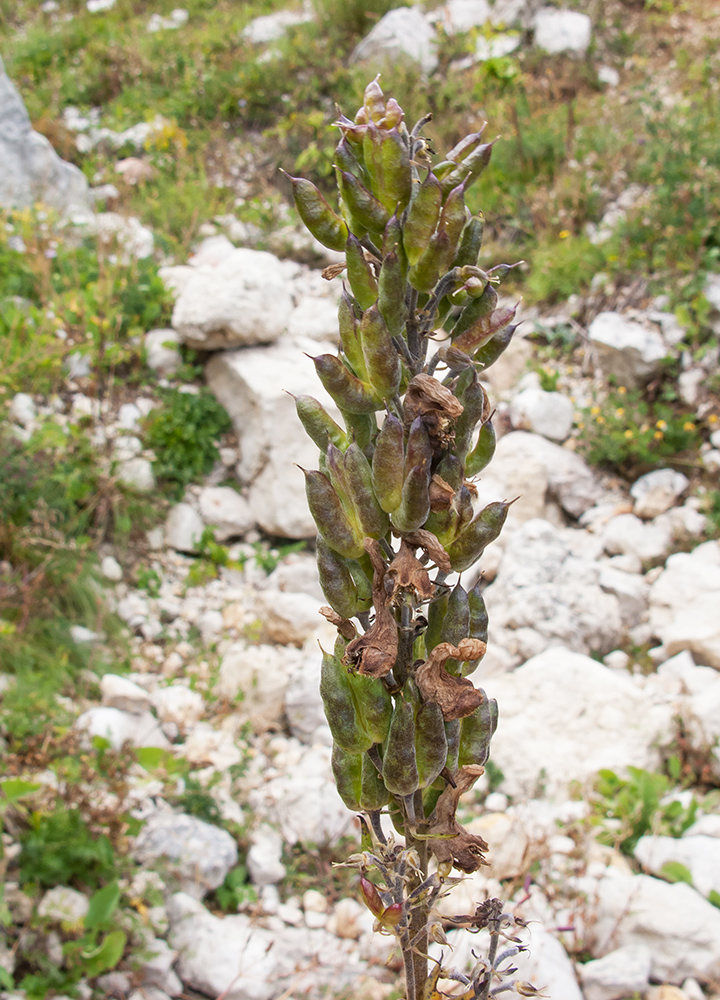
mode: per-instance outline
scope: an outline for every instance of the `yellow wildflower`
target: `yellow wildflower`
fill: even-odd
[[[624,415],[625,411],[624,407],[620,407],[616,409],[615,414],[617,417],[621,417]]]
[[[593,406],[590,411],[591,415],[595,416],[600,413],[600,407],[598,406]]]
[[[632,439],[634,435],[633,436],[633,431],[629,429],[627,429],[624,433],[625,438],[628,439]]]
[[[617,390],[618,393],[623,395],[627,393],[627,388],[624,386],[619,386]]]
[[[571,234],[569,230],[561,230],[559,234],[559,239],[564,239],[568,238]]]
[[[655,431],[653,436],[655,440],[662,440],[664,436],[662,431],[658,430],[659,431]]]
[[[600,415],[599,414],[596,418],[596,422],[599,424],[603,424],[606,422],[604,416]]]
[[[717,414],[713,413],[708,416],[708,423],[714,424],[718,422],[719,418]]]
[[[691,431],[695,430],[695,426],[697,426],[691,421],[686,421],[683,425],[683,430],[687,431]]]
[[[663,420],[658,420],[655,425],[658,430],[663,431],[667,429],[667,423]]]

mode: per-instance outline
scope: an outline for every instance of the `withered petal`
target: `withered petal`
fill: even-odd
[[[416,557],[413,550],[407,541],[403,538],[398,552],[388,568],[388,573],[394,580],[393,598],[399,589],[411,589],[420,600],[430,600],[434,595],[434,586],[431,582],[428,572]]]
[[[357,630],[354,624],[348,619],[342,617],[329,606],[324,606],[319,609],[319,613],[329,622],[337,627],[339,633],[346,639],[351,640],[355,638],[357,634]]]
[[[440,643],[432,651],[426,662],[417,669],[416,680],[424,700],[437,703],[440,707],[445,721],[463,718],[472,714],[482,702],[484,697],[482,691],[478,690],[468,678],[451,676],[444,668],[445,662],[452,657],[461,660],[476,659],[484,654],[486,644],[480,639],[463,639],[457,647],[449,643]]]

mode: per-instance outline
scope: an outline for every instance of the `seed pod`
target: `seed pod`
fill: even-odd
[[[369,610],[372,606],[372,595],[371,582],[363,568],[361,561],[350,560],[348,564],[357,592],[358,608],[358,612]],[[365,554],[362,559],[367,561],[367,554]],[[372,573],[372,566],[370,570]]]
[[[496,436],[491,418],[482,425],[475,447],[468,455],[465,462],[466,474],[470,477],[477,475],[489,464],[494,454],[496,446]]]
[[[350,437],[365,451],[371,444],[378,431],[377,424],[374,412],[361,414],[353,413],[349,413],[341,409],[341,413]]]
[[[401,421],[392,414],[388,413],[376,441],[372,461],[372,479],[374,491],[380,505],[385,512],[391,513],[397,509],[401,503],[404,478],[403,468],[404,464],[403,429]]]
[[[383,748],[383,780],[388,791],[393,795],[404,796],[413,794],[418,788],[418,773],[416,760],[414,711],[412,704],[399,696],[395,701],[389,733]]]
[[[320,585],[329,604],[342,618],[351,618],[366,608],[360,607],[356,584],[347,562],[339,554],[334,551],[320,535],[317,539],[316,555]]]
[[[429,469],[418,466],[414,466],[404,481],[400,506],[390,515],[393,526],[397,531],[405,533],[414,531],[423,526],[430,512],[429,485],[430,478]]]
[[[340,497],[325,474],[318,471],[303,471],[305,476],[308,505],[319,531],[330,547],[345,558],[354,559],[364,554],[364,549],[362,536],[351,522],[341,502]]]
[[[493,336],[492,340],[490,341],[475,354],[475,360],[481,367],[483,371],[490,367],[501,355],[508,347],[519,324],[515,324],[506,327]]]
[[[347,135],[343,135],[335,150],[334,161],[334,165],[344,171],[352,174],[362,183],[367,187],[369,184],[369,177],[362,161],[362,148],[356,144],[351,144],[348,139]]]
[[[338,170],[338,185],[343,202],[350,215],[349,226],[355,231],[354,221],[360,222],[360,227],[375,234],[382,234],[391,214],[354,175],[345,171]]]
[[[468,637],[479,639],[487,644],[488,636],[488,624],[489,620],[484,598],[480,589],[482,580],[480,578],[468,594],[469,612],[469,622]],[[480,662],[482,656],[477,659],[466,661],[461,666],[462,675],[467,676],[475,670]]]
[[[437,283],[439,276],[445,273],[449,268],[455,253],[455,248],[446,232],[439,231],[430,238],[428,247],[414,266],[410,268],[408,276],[411,285],[421,292],[430,293]]]
[[[361,754],[372,746],[373,741],[364,730],[358,718],[350,687],[350,679],[346,669],[342,664],[339,658],[324,651],[321,670],[320,691],[327,720],[334,740],[340,748],[350,754]]]
[[[428,605],[427,610],[427,616],[428,624],[424,634],[424,638],[425,648],[427,655],[443,640],[443,624],[447,611],[449,599],[449,590],[444,592],[440,592]]]
[[[462,232],[453,265],[454,267],[476,266],[481,249],[484,231],[484,216],[480,212],[477,216],[473,216],[465,225]]]
[[[385,535],[389,527],[388,516],[379,505],[373,490],[371,467],[362,450],[356,443],[351,443],[347,449],[343,458],[345,477],[349,496],[355,510],[356,518],[364,537],[379,539]]]
[[[331,763],[333,774],[339,795],[349,810],[356,811],[362,808],[360,803],[362,784],[362,773],[363,755],[345,752],[335,741],[332,748]]]
[[[468,135],[462,138],[448,153],[446,159],[457,164],[467,158],[481,143],[483,133],[487,124],[485,121],[479,131]]]
[[[482,173],[489,163],[491,158],[493,143],[485,143],[479,145],[452,170],[443,176],[441,183],[443,195],[445,198],[453,188],[461,183],[465,183],[466,190]]]
[[[400,386],[401,374],[400,361],[384,319],[375,304],[365,311],[360,324],[360,332],[365,363],[369,381],[374,392],[383,399],[391,398],[397,393]]]
[[[361,809],[368,812],[380,810],[390,802],[390,794],[370,757],[367,753],[362,756],[361,787],[359,801]]]
[[[461,335],[454,340],[454,346],[470,355],[477,357],[477,352],[491,341],[496,339],[497,335],[511,322],[517,309],[517,305],[513,307],[508,307],[496,309],[489,315],[478,320]],[[482,301],[482,295],[478,301]],[[503,348],[497,354],[502,353]]]
[[[377,302],[378,294],[378,283],[370,266],[365,257],[363,249],[358,239],[351,233],[348,237],[346,245],[346,258],[348,279],[354,296],[363,311]]]
[[[424,182],[416,187],[403,230],[403,243],[408,262],[412,266],[418,262],[427,248],[430,239],[436,229],[442,204],[442,193],[440,184],[433,173],[429,173]]]
[[[504,501],[490,503],[478,513],[474,519],[447,548],[454,572],[461,572],[470,567],[479,557],[486,546],[497,538],[505,522],[510,503]]]
[[[380,272],[378,285],[379,289],[378,304],[380,312],[385,322],[391,337],[401,336],[404,330],[407,314],[407,309],[405,299],[405,280],[396,247],[384,255]]]
[[[386,104],[383,92],[378,82],[379,75],[374,80],[367,84],[364,92],[363,101],[363,105],[366,121],[379,122],[385,115]]]
[[[457,535],[463,532],[473,519],[475,512],[473,502],[472,495],[467,487],[463,485],[457,494],[456,499],[457,518],[456,527],[456,531]]]
[[[351,674],[349,678],[350,686],[357,712],[364,729],[372,739],[374,743],[383,743],[387,738],[391,722],[393,707],[392,699],[386,688],[378,678],[370,677],[359,674]]]
[[[402,297],[404,300],[405,294],[405,283],[407,274],[408,264],[407,258],[403,246],[403,227],[396,212],[390,219],[384,231],[382,248],[383,260],[389,254],[395,252],[398,258],[403,286]]]
[[[449,772],[454,775],[458,769],[458,761],[460,737],[460,720],[454,719],[444,723],[447,745],[447,752],[446,765]]]
[[[325,354],[312,358],[317,374],[326,390],[340,408],[350,413],[367,414],[382,408],[382,400],[375,393],[372,386],[353,375],[337,356]]]
[[[497,292],[492,285],[488,283],[481,296],[471,299],[462,311],[451,332],[451,336],[454,341],[487,317],[491,315],[497,304],[498,297]]]
[[[339,334],[343,352],[354,374],[363,381],[367,381],[367,376],[363,354],[358,321],[355,314],[354,301],[343,287],[343,291],[338,308]]]
[[[447,642],[454,646],[458,645],[460,641],[468,636],[470,612],[468,594],[458,582],[449,595],[447,608],[442,625],[442,642]],[[447,673],[455,676],[460,673],[460,662],[454,658],[446,659],[444,666]]]
[[[292,185],[296,208],[303,222],[312,235],[325,246],[336,251],[343,251],[348,233],[348,227],[341,217],[335,213],[318,189],[313,183],[302,178],[296,178],[286,174]]]
[[[412,469],[419,467],[429,471],[432,458],[432,447],[426,427],[421,416],[417,416],[412,423],[409,431],[404,464],[404,476],[407,477]]]
[[[347,447],[348,439],[345,433],[330,416],[319,401],[311,396],[303,394],[295,398],[296,410],[304,428],[310,437],[324,454],[330,442],[339,448],[343,450]]]
[[[440,706],[434,702],[424,702],[417,711],[415,719],[415,742],[419,787],[424,788],[433,783],[446,765],[448,747],[442,713]]]
[[[471,715],[462,719],[460,725],[460,739],[458,761],[458,766],[462,767],[466,765],[485,765],[489,756],[489,745],[497,727],[498,717],[497,703],[495,699],[488,700],[486,693],[480,689],[483,695],[483,701]]]
[[[459,459],[464,461],[469,450],[474,429],[478,422],[489,408],[486,394],[473,367],[465,369],[460,376],[455,390],[455,394],[462,404],[464,409],[456,421],[455,436],[455,442],[453,446],[453,452]]]
[[[462,232],[467,220],[464,198],[464,184],[459,184],[448,195],[441,212],[438,227],[438,232],[446,232],[452,247],[452,259],[454,259]]]
[[[370,123],[363,139],[363,151],[364,161],[370,177],[370,185],[373,194],[389,212],[403,212],[409,201],[412,188],[412,175],[408,147],[403,137],[397,128],[379,129],[374,123]]]

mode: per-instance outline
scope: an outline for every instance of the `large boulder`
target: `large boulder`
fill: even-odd
[[[646,382],[660,370],[660,362],[669,352],[658,329],[650,329],[615,312],[602,312],[595,317],[588,330],[590,342],[594,349],[597,362],[604,375],[615,377],[622,386],[635,387]]]
[[[40,202],[65,214],[71,214],[89,219],[92,213],[88,184],[82,172],[75,166],[60,159],[46,138],[33,130],[27,110],[17,90],[5,72],[3,62],[0,58],[0,205],[9,208],[22,208]]]
[[[488,695],[497,699],[500,709],[499,725],[491,747],[492,760],[504,773],[502,790],[511,795],[530,797],[541,787],[549,798],[567,796],[570,782],[588,783],[601,768],[621,771],[630,765],[654,771],[660,764],[659,743],[668,741],[672,735],[672,705],[651,705],[642,690],[631,677],[609,669],[592,658],[556,646],[535,657],[511,673],[490,679],[485,683]]]
[[[190,274],[181,289],[173,311],[172,324],[183,342],[194,349],[213,350],[275,342],[286,330],[292,309],[291,281],[298,267],[282,261],[267,252],[238,247],[226,255],[216,266],[201,264]]]
[[[550,54],[565,53],[583,55],[589,47],[592,33],[592,22],[588,15],[578,12],[546,7],[537,12],[533,21],[535,45]]]
[[[341,422],[337,408],[320,384],[311,361],[302,354],[336,353],[333,346],[312,341],[291,343],[281,342],[264,349],[251,348],[214,355],[205,369],[209,386],[230,415],[239,441],[241,458],[237,470],[240,480],[247,488],[245,492],[256,523],[268,534],[290,538],[310,538],[317,534],[307,507],[303,476],[298,466],[309,469],[317,468],[317,448],[306,434],[297,416],[292,395],[309,394],[320,400],[335,419]]]
[[[419,8],[404,6],[392,10],[379,20],[370,32],[357,46],[351,56],[351,62],[369,62],[375,64],[392,63],[403,57],[416,63],[424,74],[430,74],[437,66],[437,46],[434,30]]]
[[[669,657],[683,650],[689,650],[698,662],[720,670],[720,614],[720,541],[709,541],[697,547],[690,553],[676,553],[668,558],[663,572],[653,584],[650,594],[650,619],[654,635],[660,639]]]
[[[182,890],[199,899],[222,884],[229,871],[236,865],[238,858],[237,844],[234,839],[226,830],[187,814],[157,811],[148,818],[138,836],[132,853],[137,860],[148,864],[161,863],[167,877],[178,880]]]

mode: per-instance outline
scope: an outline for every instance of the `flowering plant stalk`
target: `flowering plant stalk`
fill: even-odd
[[[334,649],[323,652],[321,692],[334,743],[332,759],[337,788],[346,805],[363,816],[363,851],[347,861],[361,869],[361,892],[380,929],[396,936],[403,956],[408,1000],[437,997],[438,965],[428,978],[428,941],[445,939],[434,905],[450,883],[452,869],[471,874],[484,864],[485,841],[463,829],[455,816],[459,800],[482,774],[497,721],[497,704],[469,679],[486,652],[488,618],[479,582],[469,590],[446,579],[471,567],[501,531],[511,503],[502,500],[476,511],[473,478],[485,468],[496,449],[491,406],[480,377],[511,343],[516,307],[500,307],[496,288],[512,267],[502,264],[485,271],[479,264],[484,221],[465,207],[465,193],[489,163],[494,143],[483,140],[483,128],[461,140],[440,163],[432,164],[430,143],[422,136],[429,114],[408,130],[399,103],[384,96],[376,78],[365,90],[363,105],[352,120],[341,115],[335,159],[339,212],[305,179],[290,177],[297,210],[311,233],[327,247],[345,254],[344,263],[326,268],[327,278],[345,271],[348,283],[339,306],[339,352],[313,358],[318,377],[338,408],[341,424],[311,395],[296,398],[298,416],[320,451],[317,470],[304,470],[308,502],[318,529],[317,556],[320,581],[329,606],[321,611],[338,629]],[[521,946],[516,942],[497,956],[498,942],[516,922],[495,902],[456,922],[491,929],[491,952],[470,977],[452,974],[468,986],[467,998],[493,995]],[[381,825],[381,812],[387,812],[406,846],[398,846]],[[430,358],[429,345],[441,340]]]

